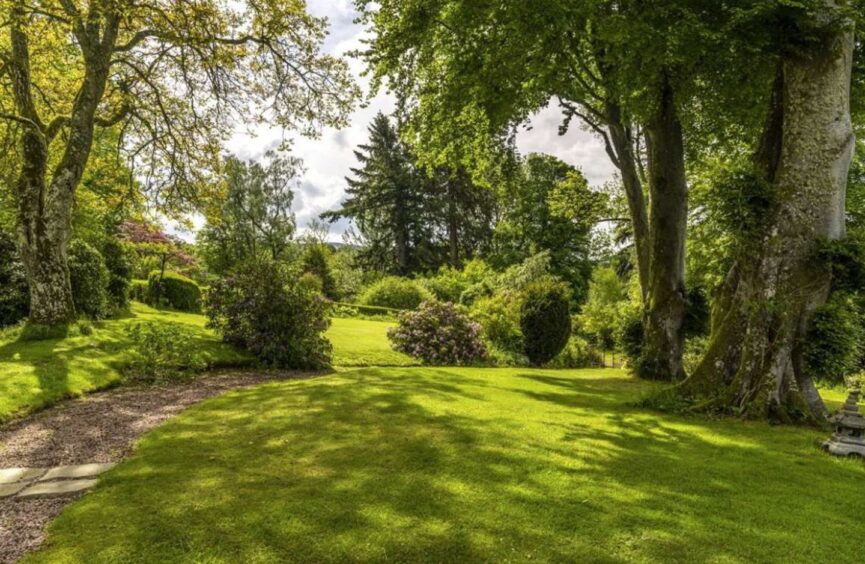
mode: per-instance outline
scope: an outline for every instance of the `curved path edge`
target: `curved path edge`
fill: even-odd
[[[0,425],[0,475],[4,469],[9,476],[32,469],[37,471],[59,467],[86,465],[107,468],[128,456],[139,437],[194,404],[229,391],[245,388],[273,381],[306,379],[321,376],[326,373],[294,372],[262,372],[233,370],[213,373],[188,381],[156,386],[139,386],[117,387],[61,403],[32,415]],[[44,539],[45,527],[66,505],[86,492],[86,489],[45,496],[0,496],[0,562],[14,562],[40,546]]]

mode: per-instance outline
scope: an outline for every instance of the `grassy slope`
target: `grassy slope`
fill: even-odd
[[[131,317],[98,323],[92,335],[33,342],[20,342],[0,339],[0,423],[16,414],[22,414],[48,406],[62,399],[100,389],[118,382],[127,344],[125,329],[130,323],[138,321],[162,321],[180,323],[192,327],[197,336],[197,344],[213,365],[235,365],[247,363],[249,359],[232,348],[219,342],[217,336],[204,328],[205,319],[202,315],[157,310],[134,302]],[[385,333],[390,323],[352,319],[335,319],[327,334],[334,345],[334,363],[343,366],[402,366],[414,364],[414,359],[391,350]]]
[[[627,405],[641,394],[644,386],[616,371],[570,371],[394,368],[351,371],[311,381],[275,383],[234,393],[200,404],[143,438],[136,455],[103,477],[97,490],[71,505],[50,528],[49,544],[33,561],[264,562],[291,561],[574,561],[786,562],[857,561],[862,555],[865,465],[824,455],[816,447],[823,434],[811,430],[754,423],[679,418],[637,410]]]
[[[417,361],[410,357],[392,350],[386,335],[387,329],[395,324],[388,322],[357,319],[349,319],[335,318],[326,335],[334,345],[333,356],[333,362],[335,366],[349,367],[368,366],[405,366],[417,364]]]
[[[109,386],[119,381],[120,371],[128,342],[124,331],[129,324],[138,321],[162,321],[180,323],[192,327],[196,335],[198,345],[212,365],[234,365],[249,362],[247,357],[219,341],[212,332],[204,329],[204,316],[175,312],[159,311],[141,304],[132,304],[132,315],[127,318],[97,323],[91,336],[78,336],[34,342],[21,342],[9,339],[0,342],[0,422],[16,414],[24,413],[50,405],[62,399]]]

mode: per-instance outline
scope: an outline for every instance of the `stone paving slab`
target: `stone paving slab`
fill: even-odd
[[[91,464],[60,466],[48,470],[46,474],[39,480],[44,481],[60,479],[72,479],[96,476],[114,467],[117,463],[107,463],[101,464],[93,463]]]
[[[8,468],[4,469],[0,469],[0,484],[12,484],[18,482],[24,482],[34,480],[41,477],[46,472],[46,468]]]
[[[38,482],[18,493],[17,497],[22,498],[28,497],[51,496],[80,492],[95,486],[98,480],[94,479],[77,479],[73,480],[65,480],[46,482],[44,481]]]
[[[18,493],[28,485],[30,485],[26,482],[17,482],[19,483],[4,484],[0,484],[0,498],[9,497],[14,495]]]

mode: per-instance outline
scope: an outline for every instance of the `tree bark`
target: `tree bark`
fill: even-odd
[[[408,241],[409,237],[408,230],[407,212],[404,199],[399,195],[394,203],[395,207],[395,212],[394,217],[395,223],[394,228],[395,250],[398,273],[402,275],[407,274],[409,270],[408,259]]]
[[[829,38],[813,47],[808,55],[786,55],[773,104],[781,112],[771,111],[756,159],[773,188],[775,201],[758,246],[737,259],[714,311],[710,349],[691,378],[681,387],[687,396],[704,399],[704,405],[744,415],[774,419],[783,422],[799,419],[825,420],[827,411],[811,378],[803,371],[801,345],[811,314],[826,301],[830,289],[827,269],[813,259],[820,240],[836,240],[845,237],[844,210],[847,178],[854,142],[850,111],[850,89],[853,43],[853,32],[838,25]]]
[[[649,286],[650,242],[648,214],[643,187],[638,172],[632,130],[623,122],[621,108],[616,102],[608,101],[605,106],[609,135],[615,163],[620,172],[629,210],[632,225],[637,267],[642,299],[646,304]]]
[[[684,341],[682,329],[685,311],[684,265],[688,191],[685,173],[683,133],[674,100],[673,89],[665,76],[660,87],[658,103],[647,129],[651,211],[649,221],[650,228],[648,282],[645,305],[643,347],[637,372],[642,378],[671,381],[685,378],[682,360]]]
[[[71,218],[75,192],[87,162],[92,144],[96,110],[102,98],[107,80],[110,57],[116,37],[119,21],[118,17],[107,17],[105,27],[94,26],[79,30],[77,34],[85,61],[85,75],[73,105],[65,149],[49,180],[48,176],[49,148],[48,129],[41,121],[33,101],[28,37],[23,9],[13,8],[11,15],[10,37],[11,53],[9,66],[13,81],[13,94],[18,112],[27,122],[22,137],[22,165],[17,184],[19,248],[31,293],[30,321],[35,323],[54,324],[68,323],[76,318],[68,269],[66,252],[71,235]]]
[[[447,193],[448,205],[448,218],[447,222],[448,226],[449,257],[451,266],[457,269],[460,265],[459,246],[459,220],[457,212],[457,202],[458,192],[453,183],[462,181],[458,178],[454,177],[448,180],[448,188]]]

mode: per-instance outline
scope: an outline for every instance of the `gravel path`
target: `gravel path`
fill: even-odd
[[[48,467],[73,464],[117,462],[130,454],[138,437],[193,404],[227,391],[251,386],[272,380],[309,378],[316,375],[307,373],[281,373],[277,374],[222,372],[188,382],[155,387],[123,387],[64,403],[29,417],[0,426],[0,468],[23,467]],[[65,506],[79,495],[49,498],[0,498],[0,562],[14,562],[40,545],[43,539],[45,525],[62,511]]]

